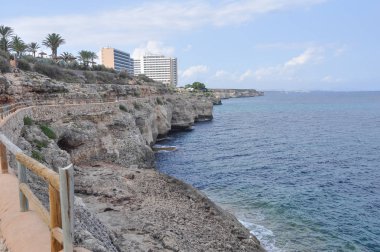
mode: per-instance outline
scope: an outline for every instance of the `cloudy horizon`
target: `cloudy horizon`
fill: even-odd
[[[26,42],[41,42],[46,34],[54,32],[61,34],[66,39],[66,44],[59,48],[59,52],[68,51],[75,54],[82,49],[98,52],[100,48],[110,46],[128,52],[135,58],[147,52],[177,57],[179,65],[179,86],[195,81],[205,82],[209,87],[232,88],[254,88],[262,90],[380,90],[380,75],[377,65],[380,49],[379,36],[376,32],[380,3],[376,2],[361,4],[356,1],[317,0],[193,1],[133,1],[126,3],[122,1],[105,2],[98,0],[92,1],[91,5],[82,2],[78,3],[72,0],[52,4],[46,1],[38,0],[34,6],[28,6],[26,1],[11,2],[5,3],[4,9],[15,10],[4,13],[0,18],[0,24],[12,27],[16,33]]]

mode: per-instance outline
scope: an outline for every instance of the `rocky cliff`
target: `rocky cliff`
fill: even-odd
[[[29,117],[20,131],[15,130],[19,125],[6,132],[19,132],[17,145],[31,156],[55,170],[72,162],[75,166],[75,242],[79,245],[95,251],[261,251],[260,243],[234,217],[218,207],[194,188],[174,178],[161,174],[154,169],[145,169],[154,167],[154,154],[151,148],[158,138],[164,137],[171,130],[187,129],[197,121],[212,119],[212,103],[208,97],[174,94],[164,86],[135,82],[129,85],[111,84],[69,84],[52,80],[39,74],[22,72],[17,74],[0,75],[0,98],[4,101],[20,101],[27,99],[35,101],[57,101],[62,105],[40,106],[24,110],[24,118]],[[46,185],[29,173],[29,181],[36,194],[43,202],[47,203]],[[66,105],[72,101],[95,99],[97,102],[112,99],[111,103],[92,103],[80,105]]]
[[[264,95],[264,92],[258,91],[254,89],[211,89],[215,96],[221,99],[235,98],[246,97],[251,97],[260,96]]]

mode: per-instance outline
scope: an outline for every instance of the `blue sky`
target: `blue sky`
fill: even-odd
[[[0,24],[13,27],[16,33],[27,42],[35,41],[41,43],[46,34],[54,32],[61,34],[66,40],[66,44],[59,48],[59,52],[68,51],[75,54],[81,49],[99,51],[101,47],[110,46],[129,52],[136,56],[146,52],[167,54],[179,58],[179,85],[195,81],[205,82],[209,87],[234,88],[256,88],[262,90],[380,90],[380,35],[379,31],[380,17],[380,0],[298,0],[176,1],[172,0],[138,1],[118,1],[82,0],[50,1],[36,0],[32,2],[19,0],[2,3],[2,13],[0,17]]]

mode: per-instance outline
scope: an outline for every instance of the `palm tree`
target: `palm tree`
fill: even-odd
[[[1,25],[0,28],[0,33],[1,37],[0,42],[0,49],[6,51],[10,48],[11,44],[10,40],[9,39],[13,34],[13,30],[12,28],[7,26]]]
[[[32,52],[33,56],[34,58],[37,51],[40,47],[38,43],[36,42],[31,42],[28,46],[29,53],[30,52]]]
[[[90,62],[91,58],[92,55],[90,51],[82,50],[79,53],[78,51],[79,56],[78,58],[82,63],[85,67],[89,67],[88,66]]]
[[[57,56],[57,50],[59,46],[65,43],[65,41],[59,34],[53,33],[52,34],[48,34],[44,41],[43,40],[43,45],[51,49],[52,53],[52,58],[56,58]]]
[[[21,56],[25,51],[28,47],[21,38],[16,35],[16,36],[13,37],[11,44],[12,49],[16,52],[17,57]]]
[[[71,62],[72,61],[76,59],[76,57],[74,57],[71,53],[67,52],[63,52],[60,56],[64,61],[66,64]]]
[[[89,52],[91,66],[95,66],[93,65],[97,63],[94,61],[94,60],[98,58],[97,54],[94,52]]]

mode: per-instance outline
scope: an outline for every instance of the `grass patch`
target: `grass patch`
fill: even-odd
[[[43,141],[35,140],[33,141],[37,148],[40,150],[43,148],[47,148],[49,142],[47,141]]]
[[[33,121],[30,117],[26,116],[23,118],[24,126],[31,126],[33,123]]]
[[[31,157],[40,162],[45,161],[44,157],[43,156],[39,151],[35,150],[33,150],[32,153]]]
[[[56,139],[57,137],[55,133],[51,128],[46,125],[42,124],[44,125],[40,125],[40,128],[43,133],[49,138],[52,139]]]

